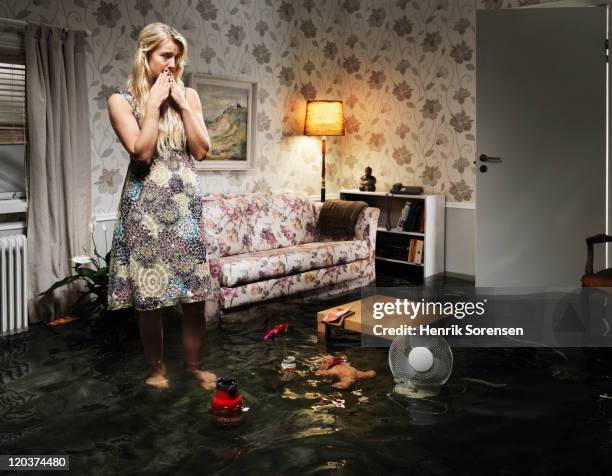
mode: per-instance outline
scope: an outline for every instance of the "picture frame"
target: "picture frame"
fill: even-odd
[[[195,163],[196,168],[202,170],[246,170],[253,167],[253,159],[255,152],[255,132],[257,83],[248,81],[231,79],[196,73],[191,73],[188,78],[188,86],[192,88],[198,93],[202,106],[204,120],[210,137],[211,147],[205,159]]]

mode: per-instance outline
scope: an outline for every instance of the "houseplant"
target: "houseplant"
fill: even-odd
[[[110,259],[110,249],[104,257],[99,254],[93,234],[95,229],[95,222],[89,226],[90,228],[94,252],[93,258],[87,255],[76,256],[71,259],[73,263],[73,274],[55,283],[48,289],[40,294],[40,296],[49,295],[59,288],[77,282],[82,281],[85,286],[85,290],[80,291],[80,295],[74,303],[66,313],[82,315],[106,311],[107,307],[108,271],[108,267]],[[102,227],[106,233],[106,227],[104,224]],[[108,242],[105,247],[108,249]]]

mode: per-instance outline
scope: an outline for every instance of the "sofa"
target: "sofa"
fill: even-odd
[[[291,193],[254,192],[247,194],[209,194],[202,198],[203,221],[208,242],[207,250],[213,286],[219,299],[206,304],[207,320],[216,316],[222,311],[287,295],[310,291],[327,290],[334,294],[365,286],[375,280],[375,243],[379,209],[369,207],[364,209],[358,217],[353,238],[345,241],[333,241],[321,236],[317,225],[322,203],[310,201],[307,196]]]

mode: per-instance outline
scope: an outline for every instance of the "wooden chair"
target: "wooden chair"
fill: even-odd
[[[586,239],[587,249],[587,259],[585,267],[585,274],[582,276],[581,281],[583,287],[612,288],[612,268],[609,268],[601,270],[596,273],[593,272],[593,245],[599,243],[612,242],[612,237],[604,234],[599,234]]]
[[[612,237],[604,234],[599,234],[586,239],[587,249],[587,259],[585,267],[585,273],[581,279],[582,286],[581,297],[581,303],[582,319],[592,339],[595,335],[604,340],[607,346],[609,337],[612,333],[612,327],[607,320],[609,299],[612,294],[612,268],[603,269],[594,274],[593,270],[594,244],[612,242]],[[596,312],[592,312],[594,307]],[[601,304],[597,305],[598,300]]]

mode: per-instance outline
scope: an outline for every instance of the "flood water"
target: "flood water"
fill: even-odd
[[[165,318],[165,360],[171,387],[166,391],[156,391],[143,384],[146,371],[135,318],[123,315],[101,320],[80,320],[54,328],[36,325],[27,333],[0,340],[0,454],[69,454],[72,474],[118,475],[269,474],[608,474],[612,458],[612,352],[608,349],[455,349],[453,374],[439,395],[425,400],[408,400],[392,393],[394,383],[388,365],[386,348],[363,348],[349,338],[330,344],[328,351],[343,352],[357,369],[375,369],[378,377],[360,382],[352,391],[338,391],[313,371],[322,352],[316,346],[315,311],[360,297],[358,293],[344,298],[310,303],[291,298],[239,311],[225,320],[221,328],[208,331],[204,369],[237,378],[248,409],[241,427],[225,430],[214,427],[207,411],[212,394],[204,392],[182,369],[179,316],[170,312]],[[277,323],[290,323],[287,345],[298,359],[298,371],[292,381],[281,381],[278,372],[279,359],[272,346],[261,341],[264,331]]]

